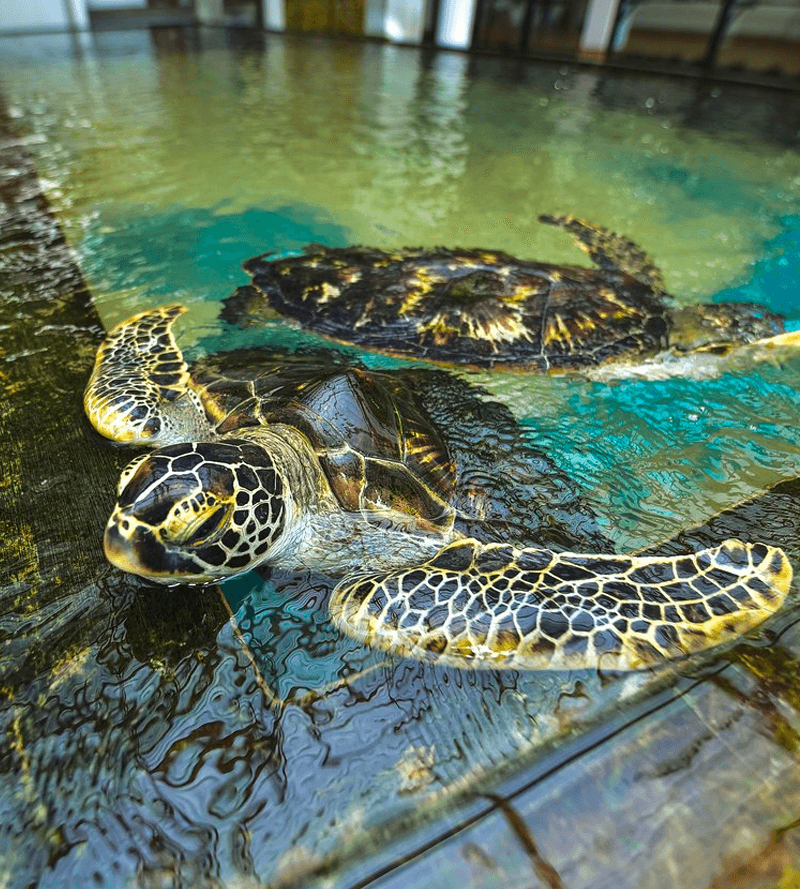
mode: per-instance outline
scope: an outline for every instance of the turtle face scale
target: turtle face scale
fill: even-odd
[[[246,441],[176,444],[136,459],[122,474],[118,502],[105,530],[104,549],[111,564],[131,573],[164,583],[202,583],[241,573],[264,561],[283,533],[286,515],[283,481],[265,448]]]

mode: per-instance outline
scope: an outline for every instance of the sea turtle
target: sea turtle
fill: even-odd
[[[754,626],[782,605],[793,572],[782,549],[730,539],[692,554],[668,557],[614,554],[559,474],[545,460],[535,469],[545,501],[517,507],[534,518],[517,522],[517,546],[494,539],[491,529],[504,518],[505,505],[494,506],[479,451],[503,461],[494,436],[481,443],[481,416],[451,421],[432,396],[437,384],[423,384],[427,373],[454,381],[446,372],[418,368],[414,377],[368,371],[357,364],[273,367],[262,351],[235,352],[189,368],[173,337],[172,324],[185,309],[175,305],[141,313],[113,329],[101,347],[84,397],[87,415],[100,434],[120,442],[157,447],[135,459],[122,473],[116,506],[104,534],[108,560],[122,569],[162,583],[205,583],[267,564],[283,570],[313,570],[340,579],[328,605],[335,625],[370,645],[393,652],[459,666],[540,668],[597,667],[636,669],[719,644]],[[458,422],[474,436],[459,452],[447,438]],[[524,492],[519,463],[495,470],[509,477],[512,490]],[[472,406],[480,400],[459,380],[452,395]],[[592,547],[589,553],[570,551],[575,545]]]
[[[766,340],[794,345],[799,335],[785,332],[784,318],[757,305],[727,303],[678,306],[666,295],[660,272],[644,252],[630,240],[572,216],[540,216],[541,221],[566,228],[600,268],[593,269],[520,260],[500,251],[452,249],[405,249],[392,252],[360,247],[332,248],[312,244],[301,256],[274,259],[268,253],[245,262],[244,268],[252,277],[251,285],[239,288],[226,302],[222,318],[242,326],[275,312],[298,321],[302,327],[329,338],[390,353],[434,361],[479,366],[513,365],[546,371],[592,367],[614,360],[702,351],[724,353],[735,345]]]

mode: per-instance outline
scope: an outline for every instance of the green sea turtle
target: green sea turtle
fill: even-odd
[[[275,259],[266,254],[247,261],[243,267],[252,277],[251,285],[239,288],[226,302],[222,318],[241,326],[275,312],[298,321],[302,327],[329,338],[391,353],[439,362],[478,366],[513,365],[547,371],[590,367],[621,359],[637,359],[662,353],[726,352],[734,345],[765,341],[795,345],[799,335],[785,332],[784,319],[758,305],[724,303],[678,307],[666,294],[659,270],[636,243],[573,216],[542,216],[539,220],[566,228],[600,268],[593,269],[520,260],[500,251],[449,249],[405,249],[392,252],[360,247],[330,248],[313,244],[300,256]]]
[[[416,376],[370,372],[357,365],[273,368],[263,352],[232,353],[188,368],[170,329],[183,308],[176,305],[140,314],[112,329],[101,347],[85,395],[86,413],[99,433],[117,441],[157,447],[134,460],[121,475],[117,504],[105,530],[105,554],[120,569],[163,583],[205,583],[267,564],[283,570],[312,570],[340,579],[329,602],[332,619],[342,630],[377,648],[457,666],[540,668],[593,667],[637,669],[730,640],[781,607],[793,572],[781,549],[733,540],[685,556],[615,555],[558,473],[544,461],[536,469],[543,501],[515,507],[534,518],[518,520],[512,537],[530,537],[516,545],[493,540],[492,528],[505,520],[506,505],[497,505],[479,452],[502,461],[493,431],[483,442],[480,415],[447,418],[447,409],[436,403],[436,378],[455,379],[442,371],[415,369]],[[531,461],[495,468],[510,478],[511,500],[521,500],[525,487],[514,479]],[[479,400],[461,380],[454,401],[463,400],[467,414]],[[460,451],[447,438],[459,422],[471,437]],[[592,547],[591,553],[570,551],[575,545]]]

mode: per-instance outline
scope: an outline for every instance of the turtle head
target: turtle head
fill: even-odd
[[[283,481],[266,449],[247,440],[171,445],[135,459],[121,475],[117,503],[105,530],[104,549],[110,562],[124,571],[163,583],[205,583],[242,573],[264,561],[282,538],[287,512]]]

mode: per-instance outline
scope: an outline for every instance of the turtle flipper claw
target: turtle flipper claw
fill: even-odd
[[[732,540],[685,556],[663,557],[561,553],[467,540],[448,545],[432,559],[417,567],[345,581],[337,587],[330,607],[333,620],[341,629],[376,647],[403,655],[461,667],[537,669],[601,668],[617,670],[643,669],[727,642],[764,620],[781,605],[791,583],[792,569],[781,549]]]

